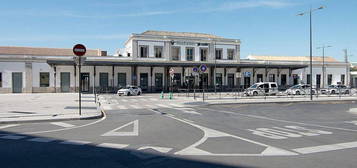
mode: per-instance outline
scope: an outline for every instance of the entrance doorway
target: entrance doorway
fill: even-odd
[[[234,74],[229,73],[228,76],[228,88],[234,88]]]
[[[89,92],[90,86],[90,82],[89,73],[81,73],[81,92]]]
[[[208,86],[208,74],[207,73],[204,73],[200,74],[200,81],[199,86],[200,84],[200,89],[206,89]]]
[[[244,88],[246,88],[250,87],[250,82],[251,84],[250,80],[250,77],[244,77]]]
[[[22,79],[22,72],[13,72],[12,75],[12,89],[13,93],[22,93],[23,82]]]
[[[321,87],[321,76],[322,75],[318,74],[316,76],[316,87],[319,88]]]
[[[147,91],[148,89],[148,73],[140,73],[140,86],[143,91]]]
[[[61,72],[60,74],[60,78],[61,92],[70,92],[70,72]]]
[[[162,91],[163,89],[163,74],[161,73],[155,73],[155,91]]]

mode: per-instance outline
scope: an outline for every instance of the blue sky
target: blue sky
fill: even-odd
[[[241,57],[245,58],[248,54],[263,55],[292,56],[302,56],[309,55],[309,41],[308,16],[295,16],[300,12],[308,10],[311,6],[315,8],[325,4],[326,9],[313,13],[314,39],[314,55],[321,55],[321,50],[316,50],[315,47],[326,44],[334,47],[326,49],[326,54],[343,61],[343,54],[342,49],[347,48],[352,55],[349,60],[357,62],[357,0],[351,0],[174,0],[132,0],[128,1],[120,0],[9,0],[3,0],[0,7],[1,24],[0,29],[0,46],[25,46],[70,48],[76,43],[83,43],[89,48],[99,48],[113,54],[116,49],[122,48],[125,41],[131,33],[138,33],[148,30],[158,30],[188,32],[200,32],[213,34],[229,38],[241,39]]]

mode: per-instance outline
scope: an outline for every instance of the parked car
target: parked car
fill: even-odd
[[[278,86],[276,82],[259,82],[261,83],[256,83],[248,88],[246,89],[244,94],[247,96],[251,96],[266,95],[276,95],[278,92]]]
[[[329,85],[328,88],[324,89],[321,89],[321,93],[326,94],[348,94],[350,93],[350,89],[347,86],[339,84],[337,85]]]
[[[117,93],[119,96],[123,95],[127,96],[136,95],[141,95],[142,91],[140,87],[134,86],[128,86],[124,88],[118,90]]]
[[[286,94],[291,95],[305,95],[310,94],[311,90],[310,89],[310,85],[306,84],[297,84],[299,85],[295,85],[291,87],[286,90]],[[314,88],[312,91],[312,94],[315,94],[316,92],[316,91]]]

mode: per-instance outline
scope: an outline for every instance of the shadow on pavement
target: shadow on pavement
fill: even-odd
[[[249,168],[244,166],[235,166],[206,162],[202,161],[185,159],[158,153],[140,151],[132,149],[117,149],[101,147],[96,146],[96,144],[61,144],[65,140],[55,139],[51,139],[49,140],[45,137],[16,134],[9,132],[0,131],[0,147],[1,151],[0,156],[0,163],[2,168],[47,167],[45,168],[59,167],[64,168],[75,167],[88,168],[92,167],[101,168],[119,168],[123,167],[138,168],[150,167],[155,168],[165,168],[167,167],[174,168]],[[41,138],[36,140],[41,142],[32,141],[34,138]],[[42,142],[47,140],[50,142]]]

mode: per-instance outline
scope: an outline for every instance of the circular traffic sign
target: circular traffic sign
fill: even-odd
[[[196,67],[195,66],[192,70],[194,71],[192,72],[198,72],[200,70]]]
[[[86,47],[84,45],[80,44],[76,44],[73,48],[73,53],[77,56],[81,56],[85,55],[86,51]]]
[[[199,69],[200,69],[201,72],[205,72],[207,70],[207,66],[205,65],[201,65]]]

